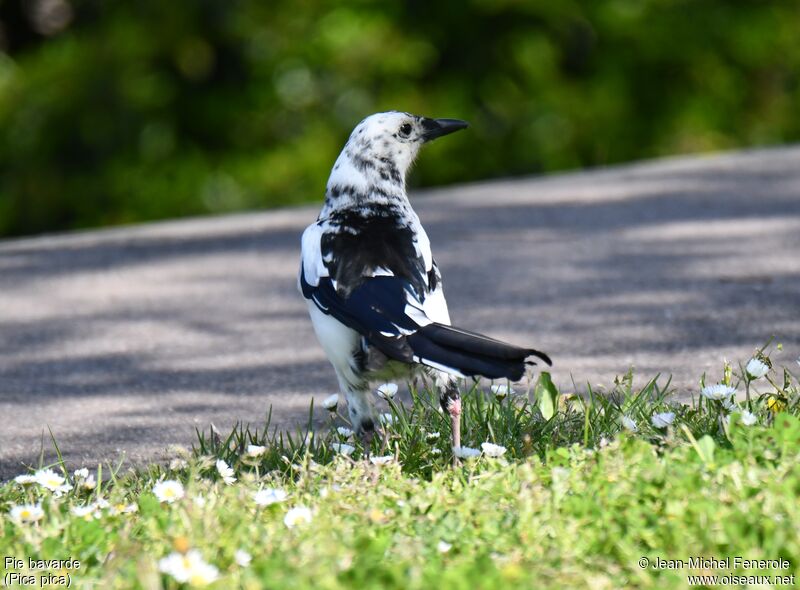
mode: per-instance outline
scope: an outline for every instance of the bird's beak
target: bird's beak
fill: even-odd
[[[421,122],[424,129],[422,137],[426,142],[443,136],[465,128],[469,125],[466,121],[455,119],[430,119],[426,118]]]

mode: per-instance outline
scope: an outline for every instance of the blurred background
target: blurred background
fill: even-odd
[[[415,186],[424,186],[593,166],[665,155],[790,142],[800,138],[800,2],[729,0],[597,0],[581,3],[565,0],[337,1],[285,0],[0,0],[0,235],[7,236],[320,201],[331,165],[352,127],[368,113],[392,109],[470,120],[472,131],[428,148],[411,179]]]

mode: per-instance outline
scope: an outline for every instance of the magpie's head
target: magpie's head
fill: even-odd
[[[359,123],[352,133],[345,148],[351,158],[362,159],[371,162],[392,162],[403,175],[415,158],[421,146],[427,142],[467,127],[467,122],[455,119],[433,119],[403,112],[391,111],[371,115]]]

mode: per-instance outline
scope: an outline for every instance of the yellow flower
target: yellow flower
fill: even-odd
[[[777,413],[785,410],[787,406],[786,402],[783,398],[776,396],[770,396],[767,400],[767,406],[772,413]]]
[[[173,541],[173,547],[176,552],[183,554],[187,553],[190,549],[190,544],[188,539],[183,536],[178,536]]]
[[[385,520],[385,516],[383,512],[376,508],[372,508],[368,513],[368,517],[372,523],[383,523]]]

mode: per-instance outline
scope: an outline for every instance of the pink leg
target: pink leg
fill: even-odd
[[[462,409],[461,404],[460,394],[455,384],[450,384],[442,390],[440,402],[444,410],[447,411],[451,419],[452,443],[453,450],[461,447],[460,428],[460,421]],[[454,451],[454,465],[459,465],[459,460]]]

